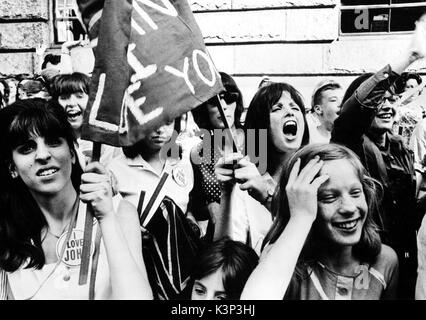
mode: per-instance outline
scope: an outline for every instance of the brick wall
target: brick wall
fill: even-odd
[[[48,22],[49,16],[49,0],[0,0],[0,74],[6,75],[13,74],[30,74],[37,70],[40,62],[40,58],[35,52],[37,45],[44,44],[49,44],[49,26]]]

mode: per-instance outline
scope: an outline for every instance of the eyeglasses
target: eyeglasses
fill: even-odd
[[[229,104],[233,103],[237,101],[239,97],[239,94],[236,92],[230,92],[226,91],[219,94],[220,99],[224,100],[227,104]]]

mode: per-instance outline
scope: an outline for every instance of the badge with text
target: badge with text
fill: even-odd
[[[182,187],[184,187],[188,184],[187,177],[183,168],[181,167],[177,167],[172,170],[172,174],[173,178],[178,185]]]
[[[82,253],[83,245],[84,232],[81,230],[73,229],[70,237],[64,251],[62,258],[62,262],[66,265],[71,267],[75,267],[80,266]],[[62,249],[67,237],[68,232],[64,232],[59,239],[56,245],[56,252],[58,259],[61,259],[61,253]],[[91,249],[91,253],[93,253],[94,247],[92,242]]]

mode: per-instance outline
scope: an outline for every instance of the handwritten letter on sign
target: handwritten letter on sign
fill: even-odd
[[[88,107],[85,113],[82,138],[117,146],[132,145],[141,139],[150,131],[199,105],[222,90],[222,85],[219,74],[206,50],[201,33],[186,0],[129,0],[125,1],[105,0],[97,36],[96,58]]]

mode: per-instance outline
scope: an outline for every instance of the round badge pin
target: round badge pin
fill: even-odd
[[[172,175],[174,180],[179,186],[184,187],[188,184],[187,177],[183,168],[181,167],[177,167],[172,170]]]
[[[75,267],[80,266],[83,247],[84,232],[82,230],[74,229],[71,231],[71,235],[65,248],[62,258],[62,262],[66,265],[70,267]],[[68,232],[64,232],[58,240],[56,246],[56,253],[59,260],[61,257],[61,253],[62,249],[67,237]],[[91,247],[91,254],[93,253],[94,247],[92,242]]]

